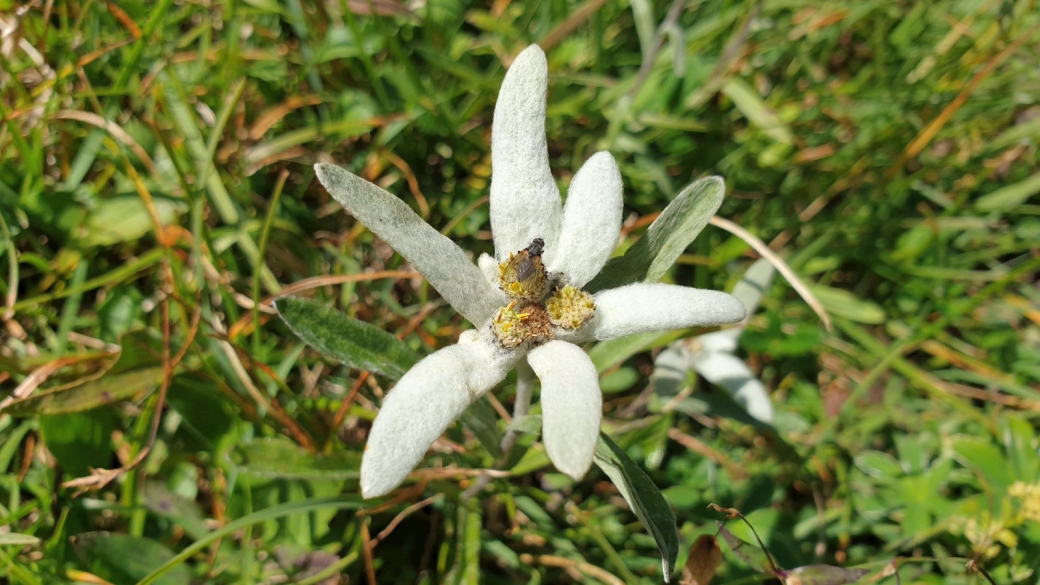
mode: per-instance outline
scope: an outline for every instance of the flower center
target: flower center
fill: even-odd
[[[539,345],[556,338],[554,329],[576,330],[592,318],[595,312],[595,302],[590,294],[574,286],[556,284],[547,272],[541,258],[544,248],[544,240],[536,237],[528,247],[510,255],[509,259],[499,265],[499,285],[511,301],[508,305],[499,309],[492,320],[492,330],[503,347],[511,349],[524,344]]]

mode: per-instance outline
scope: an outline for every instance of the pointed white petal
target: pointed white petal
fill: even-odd
[[[572,344],[560,341],[552,341],[531,351],[528,355],[528,362],[541,382],[541,393],[543,440],[550,459],[558,470],[577,480],[584,476],[590,467],[599,433],[602,410],[602,398],[594,365],[582,349]]]
[[[621,175],[617,165],[609,152],[599,152],[594,155],[581,167],[572,180],[564,208],[560,239],[557,251],[547,248],[544,257],[548,272],[563,272],[570,284],[580,288],[597,275],[606,263],[617,244],[620,232],[623,202],[623,188]]]
[[[517,56],[505,76],[494,112],[492,128],[492,178],[490,188],[490,215],[497,259],[502,262],[512,253],[527,247],[535,238],[543,238],[547,250],[555,250],[559,236],[561,209],[560,194],[550,171],[545,132],[545,119],[548,75],[545,55],[537,45],[532,45]]]
[[[373,424],[362,460],[360,482],[363,497],[368,498],[384,495],[398,486],[421,460],[430,446],[461,414],[470,404],[503,379],[516,360],[514,356],[497,347],[485,336],[466,335],[456,344],[437,351],[416,364],[387,395]]]
[[[764,386],[742,360],[728,353],[698,353],[692,356],[691,365],[698,373],[711,383],[724,389],[756,419],[769,423],[773,418],[773,406]]]
[[[569,341],[580,342],[595,339],[604,340],[643,332],[668,330],[699,326],[712,326],[738,322],[745,316],[745,308],[738,300],[725,293],[657,283],[637,283],[601,292],[595,295],[596,313],[592,320],[572,335],[558,332],[558,337]]]
[[[328,164],[315,164],[315,170],[319,180],[336,200],[359,221],[404,257],[423,275],[445,300],[468,320],[478,326],[484,324],[504,301],[504,297],[500,291],[489,284],[481,272],[456,244],[430,226],[397,197],[337,166]]]

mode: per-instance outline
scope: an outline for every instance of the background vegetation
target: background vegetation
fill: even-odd
[[[389,249],[339,209],[314,179],[311,163],[332,160],[396,193],[467,250],[491,251],[487,206],[490,116],[505,65],[527,43],[542,43],[550,61],[549,149],[561,186],[594,150],[610,149],[621,165],[626,188],[626,241],[632,242],[674,194],[696,177],[722,174],[729,191],[720,213],[770,243],[816,292],[835,321],[831,333],[785,283],[777,280],[742,340],[741,352],[765,383],[779,412],[771,429],[713,411],[717,389],[692,378],[694,407],[656,407],[647,384],[661,340],[602,361],[606,430],[666,493],[687,543],[716,529],[709,501],[744,511],[782,567],[819,563],[898,571],[903,583],[975,583],[984,578],[965,567],[973,559],[1000,583],[1040,583],[1040,470],[1036,433],[1040,404],[1040,207],[1033,196],[1040,190],[1040,13],[1032,0],[766,2],[554,0],[465,5],[447,0],[176,2],[38,1],[24,7],[0,0],[0,289],[2,304],[0,451],[0,576],[14,583],[95,582],[134,583],[167,562],[163,583],[470,582],[476,583],[661,582],[658,550],[601,471],[576,484],[554,471],[537,445],[474,498],[460,493],[493,458],[461,424],[451,430],[416,478],[389,501],[360,501],[355,474],[367,426],[391,380],[347,368],[307,347],[272,315],[269,299],[286,291],[316,298],[396,334],[422,355],[453,342],[467,325]],[[709,226],[668,277],[681,284],[728,290],[756,256],[742,240]],[[767,579],[727,550],[715,582],[746,583]],[[509,382],[483,407],[510,406]]]

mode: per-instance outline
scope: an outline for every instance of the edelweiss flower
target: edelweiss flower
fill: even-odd
[[[361,467],[361,490],[364,497],[378,497],[397,487],[421,460],[430,446],[469,405],[502,380],[511,369],[528,365],[541,382],[543,443],[555,468],[578,480],[591,466],[601,419],[602,399],[595,366],[577,343],[614,338],[641,332],[739,322],[746,311],[741,303],[725,293],[654,283],[639,283],[591,294],[581,290],[605,265],[619,238],[622,209],[622,179],[612,156],[604,151],[593,155],[573,177],[565,206],[549,169],[545,131],[547,64],[541,48],[532,45],[519,55],[505,76],[493,117],[490,212],[496,259],[483,255],[476,266],[457,245],[424,222],[404,202],[372,184],[332,164],[315,165],[320,183],[354,216],[410,262],[451,305],[478,328],[463,333],[458,343],[440,350],[417,363],[386,396],[370,432]]]

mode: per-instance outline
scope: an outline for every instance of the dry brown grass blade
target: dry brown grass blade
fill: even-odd
[[[545,36],[538,44],[546,53],[557,45],[578,27],[586,21],[601,8],[606,2],[606,0],[588,0],[580,6],[565,20],[558,25]]]
[[[322,100],[319,96],[312,95],[306,96],[291,96],[283,102],[262,112],[257,118],[249,129],[248,135],[251,140],[258,140],[263,138],[264,134],[280,120],[293,111],[302,107],[320,104]]]
[[[710,224],[725,230],[739,237],[747,243],[764,258],[768,260],[784,277],[820,318],[828,332],[833,331],[832,322],[819,300],[814,296],[805,283],[801,281],[792,269],[764,242],[740,226],[728,220],[716,216],[709,219]]]
[[[553,555],[544,555],[533,557],[526,555],[521,555],[521,563],[530,564],[532,560],[544,566],[563,569],[576,578],[580,582],[584,581],[583,577],[588,576],[608,585],[624,585],[624,581],[606,570],[585,562],[575,561],[564,557]]]
[[[370,546],[374,548],[382,540],[391,534],[400,524],[405,518],[414,512],[430,505],[439,499],[443,498],[445,494],[438,494],[411,505],[397,515],[371,542]]]
[[[416,176],[407,163],[400,157],[386,149],[380,149],[379,154],[400,170],[404,175],[410,192],[415,199],[420,209],[420,216],[424,219],[428,220],[430,216],[431,210],[427,200],[421,191]]]
[[[123,26],[135,40],[141,39],[142,33],[140,28],[129,14],[128,14],[112,0],[107,0],[106,5],[109,11]]]

